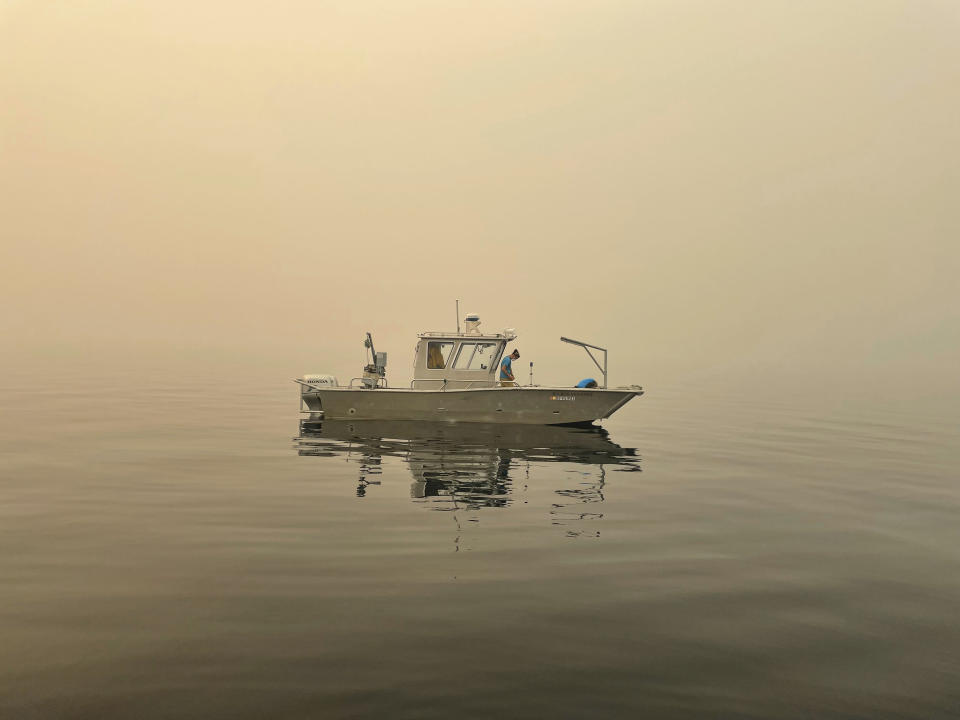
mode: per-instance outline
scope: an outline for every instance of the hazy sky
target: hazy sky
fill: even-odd
[[[440,1],[180,2],[170,0],[59,2],[0,0],[0,323],[5,363],[85,356],[117,361],[138,354],[259,364],[283,375],[328,370],[349,378],[360,368],[363,332],[371,329],[396,381],[409,378],[415,332],[454,326],[454,299],[483,317],[485,329],[516,327],[521,350],[543,380],[576,381],[590,368],[581,351],[556,342],[560,333],[610,346],[612,382],[679,382],[698,378],[890,381],[957,391],[960,337],[960,4],[954,0],[783,2]]]

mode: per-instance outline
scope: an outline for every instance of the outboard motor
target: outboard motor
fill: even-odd
[[[322,412],[322,406],[319,396],[314,391],[338,387],[339,383],[335,376],[326,374],[306,374],[297,381],[300,387],[301,411],[303,411],[305,404],[309,412]]]
[[[302,381],[312,389],[321,389],[329,387],[338,387],[338,381],[335,376],[326,374],[307,374],[302,377]],[[303,387],[303,392],[310,392],[307,388]]]

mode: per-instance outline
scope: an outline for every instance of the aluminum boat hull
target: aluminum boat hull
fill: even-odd
[[[583,425],[608,417],[643,391],[638,387],[609,389],[521,387],[503,387],[443,390],[430,390],[379,388],[375,389],[332,387],[302,392],[303,405],[311,412],[322,412],[325,419],[344,420],[404,420],[548,425]]]

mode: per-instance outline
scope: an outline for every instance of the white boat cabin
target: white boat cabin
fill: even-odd
[[[480,332],[478,315],[467,315],[465,332],[428,332],[419,334],[415,353],[413,389],[438,390],[493,387],[498,381],[500,363],[508,343],[517,337],[510,328],[495,334],[484,334]]]

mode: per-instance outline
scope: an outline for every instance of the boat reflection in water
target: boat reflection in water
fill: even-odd
[[[412,476],[410,497],[434,510],[454,511],[506,507],[517,501],[527,502],[537,491],[548,490],[551,523],[578,526],[567,531],[571,535],[584,534],[583,521],[603,518],[595,503],[603,503],[607,471],[639,472],[641,463],[634,448],[625,448],[613,442],[604,428],[469,423],[459,424],[371,420],[354,421],[301,419],[299,437],[295,439],[299,456],[344,457],[359,464],[357,494],[361,498],[382,481],[384,458],[396,458],[406,464]]]

